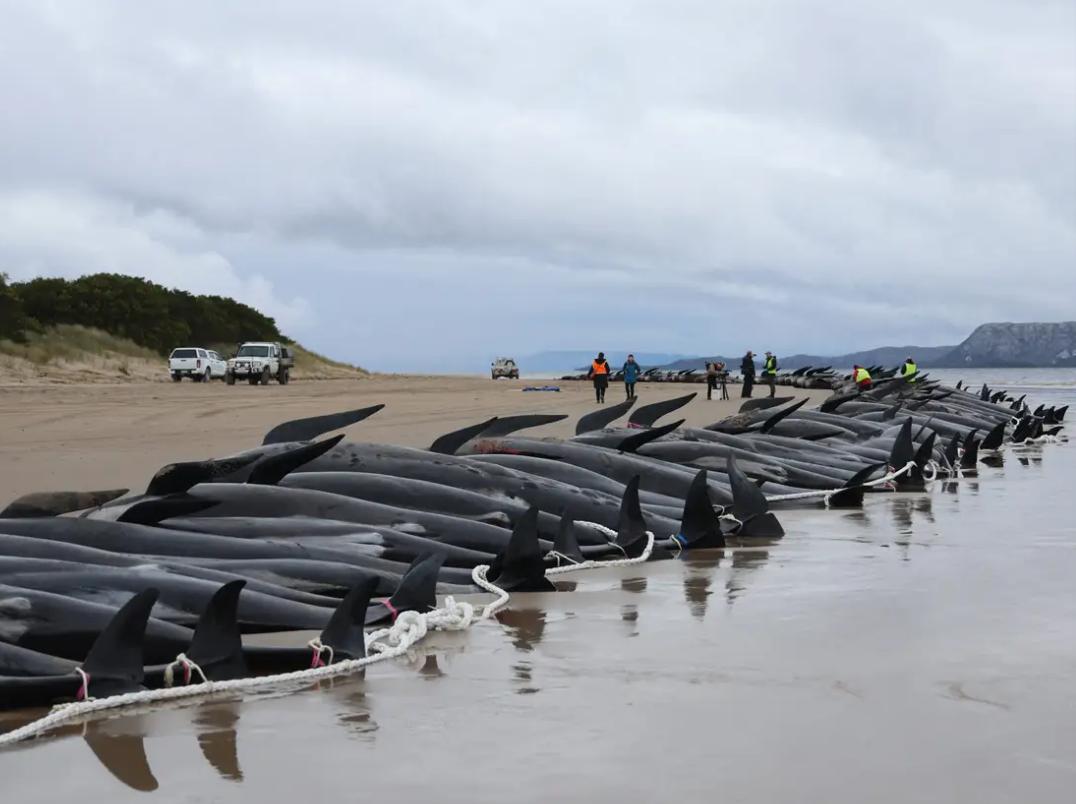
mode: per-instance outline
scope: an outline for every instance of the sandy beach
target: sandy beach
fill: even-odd
[[[567,413],[565,421],[527,432],[537,435],[570,435],[579,416],[596,408],[590,383],[559,381],[560,392],[522,392],[531,381],[494,381],[480,377],[379,376],[358,380],[329,380],[265,386],[179,383],[142,383],[75,385],[29,385],[0,387],[0,501],[33,491],[125,487],[140,491],[155,471],[169,462],[223,456],[259,444],[265,432],[282,421],[384,403],[387,408],[347,431],[350,438],[419,447],[426,446],[442,433],[498,415],[526,413]],[[695,392],[697,398],[676,414],[694,425],[706,425],[739,409],[739,386],[730,386],[730,401],[706,401],[704,385],[674,384],[640,384],[638,405]],[[825,397],[827,392],[779,388],[780,395]],[[609,389],[607,405],[623,399],[623,386],[615,385]]]
[[[5,790],[27,804],[92,795],[115,801],[209,801],[310,796],[451,802],[648,801],[951,802],[1069,801],[1076,776],[1068,749],[1076,739],[1071,692],[1074,671],[1074,508],[1068,491],[1075,458],[1066,444],[1014,447],[977,476],[933,485],[924,493],[870,495],[862,509],[781,511],[786,538],[772,544],[688,553],[677,560],[563,576],[557,593],[514,595],[509,609],[464,633],[434,634],[408,655],[354,676],[271,693],[158,706],[91,719],[0,755]],[[562,393],[522,393],[520,384],[475,378],[382,377],[358,382],[314,382],[264,388],[157,384],[29,387],[0,389],[0,490],[5,498],[42,488],[140,487],[162,462],[238,451],[283,419],[384,402],[387,410],[349,430],[350,437],[422,445],[440,433],[497,413],[558,411],[571,418],[544,431],[566,434],[578,415],[594,408],[589,385],[562,383]],[[640,388],[641,402],[702,390],[682,413],[694,424],[706,424],[738,408],[740,400],[707,403],[702,387],[659,385]],[[1039,385],[1022,388],[1045,401],[1073,402],[1072,390]],[[2,731],[41,714],[28,710],[0,718]]]

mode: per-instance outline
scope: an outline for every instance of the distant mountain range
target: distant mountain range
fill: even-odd
[[[980,325],[960,345],[883,347],[834,356],[799,354],[778,357],[781,370],[793,370],[806,366],[831,366],[845,370],[855,364],[896,366],[912,355],[920,368],[967,368],[1076,366],[1076,322],[1050,323],[991,323]],[[543,352],[521,358],[519,362],[524,373],[573,372],[589,365],[595,353],[581,350]],[[733,372],[738,370],[742,357],[710,355],[690,356],[671,354],[635,352],[636,360],[644,367],[658,366],[672,370],[702,369],[707,361],[724,361]],[[617,368],[624,362],[627,352],[607,352],[610,364]],[[756,355],[756,361],[761,363],[762,355]]]

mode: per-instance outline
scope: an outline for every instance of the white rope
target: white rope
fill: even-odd
[[[827,505],[831,497],[841,492],[855,490],[853,488],[872,487],[889,483],[912,470],[917,464],[913,461],[909,461],[905,466],[898,470],[894,470],[882,477],[874,480],[864,482],[855,487],[849,488],[839,488],[827,490],[814,490],[790,494],[770,496],[766,497],[767,502],[773,502],[816,498],[821,497]]]
[[[202,683],[206,683],[208,680],[203,671],[198,664],[189,659],[184,653],[180,653],[173,662],[170,663],[165,667],[163,680],[166,687],[172,687],[174,681],[173,672],[173,668],[178,666],[183,668],[185,672],[184,685],[189,684],[192,677],[191,670],[196,670],[201,679]]]
[[[266,676],[222,681],[208,681],[192,685],[140,691],[96,699],[91,697],[86,700],[55,706],[49,714],[29,724],[0,736],[1,748],[39,735],[69,721],[91,714],[143,703],[173,701],[223,693],[242,692],[296,682],[304,683],[352,673],[369,665],[403,655],[432,630],[464,630],[474,622],[474,608],[471,604],[448,597],[443,607],[424,613],[409,611],[401,612],[391,627],[378,630],[366,636],[368,654],[364,659],[347,660],[319,667]],[[508,594],[498,589],[501,597],[485,609],[490,613],[508,601]],[[83,677],[84,688],[88,696],[90,677],[80,668],[76,669]]]
[[[142,704],[172,701],[225,693],[234,693],[298,682],[304,684],[321,679],[351,674],[372,664],[404,655],[432,630],[465,630],[475,622],[488,619],[509,602],[511,595],[486,578],[489,565],[479,565],[472,570],[472,579],[477,586],[497,597],[494,601],[486,605],[476,618],[473,604],[447,596],[442,607],[425,613],[406,611],[399,614],[392,626],[376,630],[366,635],[366,658],[332,663],[332,649],[316,639],[307,644],[320,656],[325,649],[329,651],[330,663],[307,669],[259,677],[218,681],[207,680],[201,668],[182,653],[166,667],[165,674],[170,680],[173,666],[197,671],[203,682],[184,686],[167,686],[161,689],[145,690],[97,699],[90,697],[91,677],[80,666],[74,669],[82,677],[85,700],[57,705],[44,717],[0,736],[0,748],[36,737],[62,724],[94,713]],[[652,553],[655,540],[652,532],[647,532],[647,545],[638,557],[603,561],[585,561],[573,565],[546,570],[546,576],[590,568],[624,566],[645,562]],[[610,533],[616,533],[593,523],[584,523]]]

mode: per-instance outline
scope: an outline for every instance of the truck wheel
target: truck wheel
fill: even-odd
[[[269,384],[271,374],[268,367],[263,368],[260,378],[260,381],[263,386]]]
[[[173,372],[171,375],[172,381],[177,383],[181,381],[182,377],[178,372]]]
[[[213,377],[211,368],[207,367],[204,377],[204,382],[208,383],[212,381]]]
[[[493,371],[491,371],[491,380],[496,380],[497,377],[495,372]]]
[[[288,369],[281,368],[277,374],[277,380],[278,384],[283,385],[287,385],[290,379]]]
[[[235,385],[235,377],[233,373],[229,371],[230,372],[226,372],[225,379],[227,385]]]

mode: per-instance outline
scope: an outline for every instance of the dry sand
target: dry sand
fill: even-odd
[[[157,469],[169,462],[227,455],[260,443],[265,431],[285,420],[385,403],[387,408],[348,431],[351,438],[412,446],[426,446],[440,434],[493,416],[521,413],[567,413],[566,421],[530,431],[536,435],[570,435],[579,416],[596,409],[590,384],[560,381],[561,392],[522,392],[528,381],[496,381],[475,377],[423,377],[383,376],[360,380],[303,382],[264,386],[180,383],[128,383],[121,385],[19,385],[0,388],[0,502],[31,491],[123,487],[140,490]],[[734,398],[726,402],[706,401],[703,385],[651,384],[638,386],[639,405],[697,391],[697,398],[675,415],[695,425],[706,425],[739,408],[739,386],[729,387]],[[621,401],[623,386],[615,385],[609,389],[607,405]],[[826,392],[779,389],[786,395],[825,397]]]

